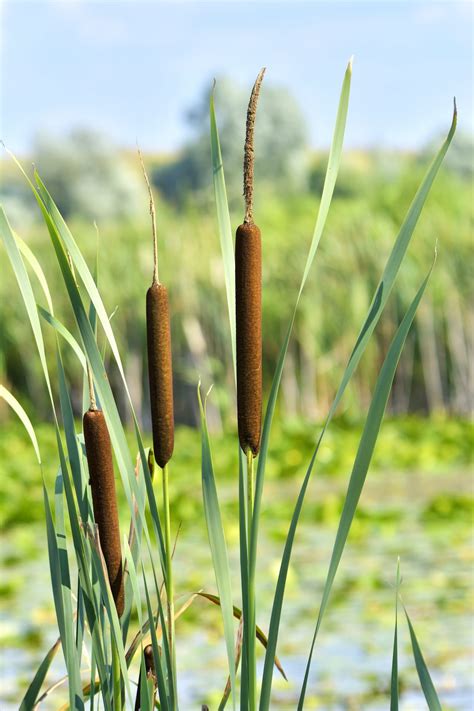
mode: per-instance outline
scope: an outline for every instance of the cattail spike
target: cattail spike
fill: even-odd
[[[257,455],[260,447],[262,400],[262,341],[261,318],[261,237],[259,228],[253,224],[244,223],[237,228],[235,247],[236,326],[237,342],[237,399],[239,439],[242,450],[246,453],[250,449],[253,455]]]
[[[154,283],[147,291],[146,300],[146,309],[148,364],[153,440],[153,451],[155,460],[162,469],[171,458],[174,447],[174,422],[173,389],[170,324],[168,299],[166,287],[161,284]]]
[[[243,192],[245,200],[245,213],[244,222],[251,224],[253,221],[253,193],[254,171],[254,131],[257,105],[261,86],[265,72],[265,68],[262,68],[258,75],[252,90],[248,106],[246,125],[246,135],[244,151],[244,168],[243,172],[244,176],[243,188]]]
[[[85,413],[83,420],[84,437],[93,502],[93,506],[95,521],[98,528],[100,544],[106,565],[110,585],[119,618],[124,612],[124,587],[119,524],[114,475],[111,443],[103,411],[90,409]]]

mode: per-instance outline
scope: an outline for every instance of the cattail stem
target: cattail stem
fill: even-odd
[[[251,536],[253,512],[254,496],[254,478],[253,455],[250,447],[247,451],[247,523],[248,552],[250,551],[251,543]]]
[[[91,368],[89,362],[87,362],[87,373],[89,393],[90,405],[90,409],[95,412],[97,409],[93,379]]]
[[[249,569],[248,584],[248,619],[247,623],[244,622],[247,639],[248,661],[248,685],[249,711],[256,709],[257,699],[257,695],[255,637],[256,619],[255,604],[255,581]],[[250,557],[254,499],[254,458],[251,449],[247,449],[247,546],[248,554]]]
[[[176,655],[175,644],[174,593],[172,558],[171,534],[170,515],[169,490],[169,478],[168,465],[165,465],[162,469],[163,502],[164,512],[165,540],[166,562],[166,584],[168,637],[172,664],[172,682],[174,688],[176,680]]]
[[[154,266],[153,271],[153,284],[159,284],[158,263],[158,247],[157,242],[156,219],[156,215],[153,195],[148,176],[140,149],[138,147],[138,152],[141,165],[149,196],[149,208],[152,224],[153,248],[154,259],[153,262]]]
[[[113,687],[113,701],[114,699],[113,707],[114,711],[121,711],[122,707],[122,690],[121,677],[120,660],[116,641],[112,635],[112,665]]]
[[[243,192],[245,200],[245,212],[244,223],[253,224],[253,194],[254,172],[254,130],[257,104],[261,86],[266,68],[262,68],[258,75],[252,90],[248,106],[246,126],[246,135],[244,151],[244,168],[243,172],[244,176],[243,188]]]

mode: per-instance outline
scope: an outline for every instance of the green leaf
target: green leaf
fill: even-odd
[[[215,113],[214,98],[214,88],[210,98],[210,134],[213,181],[220,241],[224,269],[226,290],[234,371],[235,376],[236,358],[236,327],[235,304],[235,273],[234,250],[231,223],[228,205],[221,149]]]
[[[48,307],[50,312],[53,313],[53,306],[51,296],[46,278],[40,264],[31,250],[25,242],[14,231],[14,236],[21,253],[30,265],[35,273],[45,296]]]
[[[400,562],[398,559],[397,568],[396,583],[395,606],[395,619],[394,634],[392,658],[391,681],[390,711],[398,711],[399,707],[399,690],[398,667],[398,602],[400,583]]]
[[[387,403],[396,369],[405,341],[431,274],[432,267],[412,302],[395,334],[379,374],[354,463],[343,507],[322,597],[320,608],[306,668],[298,709],[302,711],[314,646],[327,605],[337,571],[366,477]]]
[[[175,711],[170,709],[166,683],[163,673],[161,661],[161,657],[157,639],[154,620],[145,575],[143,570],[143,580],[146,598],[148,615],[149,626],[153,650],[153,654],[155,667],[155,671],[157,675],[157,681],[160,704],[162,711]]]
[[[405,606],[404,609],[409,629],[413,653],[416,667],[422,689],[430,711],[442,711],[442,707],[437,694],[422,653],[412,624]]]
[[[387,262],[380,282],[375,292],[368,314],[362,327],[342,378],[341,382],[314,450],[297,499],[284,549],[272,610],[272,618],[269,631],[269,647],[274,651],[278,634],[284,591],[293,542],[306,491],[320,445],[348,384],[360,360],[384,308],[412,235],[430,188],[448,149],[455,131],[457,113],[455,108],[452,123],[446,139],[428,171],[412,203]],[[266,655],[263,678],[260,711],[267,709],[270,701],[271,679],[273,665]],[[261,455],[264,450],[265,425],[263,426]],[[260,474],[257,469],[257,483]],[[289,333],[293,324],[290,323]]]
[[[203,405],[199,385],[198,390],[198,397],[201,419],[202,467],[202,481],[204,508],[214,570],[221,603],[222,614],[233,698],[235,703],[235,659],[232,591],[227,550],[215,480],[212,459],[205,409],[205,402]]]
[[[42,661],[21,702],[20,707],[20,711],[28,711],[34,707],[43,683],[52,662],[60,646],[60,638],[58,638],[51,648],[50,648]]]
[[[346,70],[342,86],[332,143],[330,151],[322,195],[311,244],[309,250],[297,299],[284,341],[280,351],[273,379],[263,425],[260,451],[257,468],[254,509],[252,528],[250,560],[250,575],[254,576],[255,572],[259,519],[270,433],[286,355],[301,296],[325,226],[340,165],[349,101],[352,71],[352,58]],[[269,709],[273,669],[270,653],[266,654],[260,699],[260,711]],[[274,656],[277,640],[283,593],[281,598],[277,587],[273,605],[274,613],[269,633]]]
[[[87,373],[87,368],[86,359],[82,350],[77,341],[61,322],[49,312],[38,304],[37,306],[38,312],[46,322],[50,324],[66,341],[71,347],[78,359],[84,372]]]
[[[26,430],[31,441],[36,455],[37,460],[40,466],[42,465],[39,447],[34,428],[26,412],[19,402],[4,386],[0,384],[0,397],[4,399],[9,406],[13,409],[18,416]]]

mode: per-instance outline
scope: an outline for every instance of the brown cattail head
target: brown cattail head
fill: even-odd
[[[157,683],[156,675],[155,670],[153,653],[153,649],[152,645],[148,645],[143,649],[144,661],[145,669],[147,678],[153,678],[155,687],[156,687]],[[135,706],[135,711],[140,711],[141,705],[141,683],[142,671],[140,668],[140,673],[137,691]]]
[[[242,450],[246,453],[250,447],[254,457],[258,454],[260,446],[262,401],[262,342],[261,319],[261,275],[262,267],[260,230],[254,223],[244,223],[237,228],[235,247],[236,328],[237,344],[237,398],[239,439]]]
[[[150,675],[155,676],[155,669],[153,653],[153,648],[151,644],[144,647],[144,657],[145,669],[148,677]]]
[[[148,361],[154,457],[159,466],[163,468],[171,458],[174,447],[174,423],[172,366],[170,324],[168,300],[166,287],[158,283],[153,283],[147,292],[146,301],[147,341]]]
[[[89,409],[83,416],[83,429],[93,502],[94,516],[98,528],[100,544],[106,565],[111,589],[119,618],[123,614],[124,606],[124,587],[119,524],[114,475],[111,442],[104,415],[101,410]]]

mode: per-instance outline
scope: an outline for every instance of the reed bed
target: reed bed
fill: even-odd
[[[255,594],[260,513],[264,496],[265,469],[282,373],[295,319],[326,223],[341,160],[352,73],[352,60],[344,75],[327,170],[316,222],[294,307],[280,351],[262,421],[262,260],[261,233],[253,218],[254,161],[258,159],[258,145],[254,145],[257,102],[264,71],[259,73],[249,100],[244,156],[244,222],[237,228],[234,246],[213,96],[210,105],[211,158],[220,243],[223,258],[236,390],[238,430],[236,484],[239,494],[240,596],[231,583],[229,560],[206,415],[206,400],[198,387],[202,443],[201,474],[204,508],[217,591],[192,591],[177,611],[175,607],[169,469],[174,447],[173,385],[168,291],[158,279],[158,244],[153,197],[144,166],[150,201],[153,241],[153,280],[146,294],[147,343],[152,429],[151,442],[144,440],[134,409],[116,339],[97,284],[78,245],[36,170],[31,179],[12,157],[34,194],[48,231],[75,320],[73,332],[54,317],[52,296],[40,265],[12,229],[4,212],[0,209],[0,233],[25,306],[50,399],[56,431],[59,466],[53,498],[43,483],[46,527],[52,589],[60,637],[46,655],[25,692],[19,708],[31,710],[48,699],[63,683],[46,679],[52,660],[60,649],[63,654],[69,702],[62,708],[147,709],[178,710],[180,686],[176,671],[175,622],[199,596],[221,610],[228,667],[219,710],[228,704],[245,711],[272,709],[274,668],[285,674],[276,652],[288,573],[299,518],[324,436],[387,304],[425,202],[456,129],[456,109],[447,137],[433,160],[401,226],[353,348],[337,392],[304,473],[284,543],[267,632],[256,625],[260,612]],[[295,707],[308,709],[307,692],[312,683],[313,653],[369,467],[400,355],[433,270],[432,264],[400,321],[380,368],[350,477],[310,643],[302,684]],[[129,450],[98,342],[99,331],[105,340],[118,371],[134,425],[138,458]],[[76,428],[62,355],[65,345],[73,350],[83,370],[85,399],[82,433]],[[408,613],[404,608],[421,688],[430,709],[442,708]],[[397,570],[395,624],[392,652],[390,707],[394,711],[399,705],[398,640],[400,574]],[[34,429],[22,405],[3,385],[0,394],[22,420],[32,441],[42,476],[44,465]],[[129,536],[120,538],[114,475],[114,458],[130,512]],[[54,328],[59,406],[54,396],[43,336],[43,325]],[[38,309],[27,265],[38,280],[47,308]],[[257,678],[257,642],[265,648],[262,675]],[[190,471],[190,486],[196,486],[196,469]],[[162,471],[161,480],[153,475],[156,464]],[[139,660],[138,676],[133,670],[132,660]],[[84,647],[92,664],[85,663]]]

